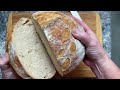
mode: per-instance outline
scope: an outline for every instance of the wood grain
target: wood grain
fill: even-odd
[[[101,44],[102,46],[102,32],[100,18],[99,14],[95,12],[79,12],[80,15],[82,19],[95,33],[97,37]],[[79,66],[74,70],[72,72],[65,76],[64,77],[72,78],[77,77],[79,78],[84,77],[95,77],[94,73],[91,71],[91,69],[82,62],[81,62]],[[16,13],[12,13],[9,15],[7,29],[8,31],[21,17],[25,17],[29,18],[31,17],[31,13],[19,12],[14,12]],[[57,78],[60,78],[61,77],[57,72],[56,75],[53,77]],[[66,14],[71,14],[67,12]]]

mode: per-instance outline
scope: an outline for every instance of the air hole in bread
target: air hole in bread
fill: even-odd
[[[20,54],[19,55],[20,57],[24,57],[24,55]]]
[[[32,50],[31,48],[28,52],[28,53],[32,52]]]
[[[27,24],[30,20],[26,20],[22,25],[23,25]]]
[[[28,24],[28,26],[32,26],[34,24]]]
[[[46,76],[43,77],[46,78],[47,74]]]

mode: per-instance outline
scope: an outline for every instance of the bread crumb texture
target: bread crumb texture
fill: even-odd
[[[38,79],[50,78],[54,76],[55,72],[54,66],[53,65],[43,45],[40,39],[37,34],[34,26],[31,20],[26,18],[21,18],[15,26],[13,31],[12,38],[12,42],[17,55],[20,61],[20,62],[24,68],[27,73],[33,78]]]

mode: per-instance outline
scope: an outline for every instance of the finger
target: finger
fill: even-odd
[[[82,21],[81,21],[75,17],[73,16],[72,16],[75,21],[82,26],[85,30],[86,31],[91,31],[91,29],[85,24],[87,23],[85,23]]]
[[[8,69],[0,71],[2,72],[2,78],[5,79],[19,79],[19,76],[14,72],[12,68],[10,68]]]
[[[0,59],[0,66],[7,64],[8,64],[9,60],[9,57],[7,53],[5,53],[5,55],[1,58]]]
[[[95,34],[94,33],[88,26],[87,24],[82,21],[81,21],[75,17],[73,15],[72,17],[76,22],[82,26],[85,31],[86,32],[91,35]]]
[[[90,42],[90,40],[89,36],[86,32],[82,32],[79,30],[73,30],[72,33],[75,38],[80,41],[84,44],[86,45],[84,46],[88,46]]]
[[[9,69],[11,67],[8,65],[1,65],[0,67],[2,71]]]

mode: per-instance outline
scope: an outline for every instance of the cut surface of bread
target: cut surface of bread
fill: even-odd
[[[11,42],[13,49],[15,52],[16,56],[17,56],[19,61],[28,75],[33,78],[36,79],[47,79],[51,78],[55,75],[56,71],[50,59],[50,57],[49,57],[45,48],[41,41],[41,39],[39,38],[37,33],[36,32],[35,28],[31,19],[25,18],[24,17],[20,19],[15,26],[14,25],[13,32],[11,34]]]
[[[52,11],[39,11],[35,13],[34,12],[32,16],[34,21],[35,21],[34,24],[35,24],[37,29],[36,29],[41,38],[41,39],[45,46],[48,52],[50,57],[54,64],[57,70],[62,76],[70,72],[76,68],[84,58],[85,54],[85,49],[82,43],[74,38],[72,35],[71,31],[75,29],[77,29],[83,31],[85,30],[77,23],[76,23],[74,19],[67,15],[60,12]]]

